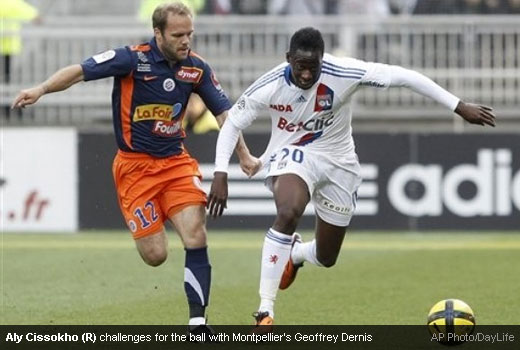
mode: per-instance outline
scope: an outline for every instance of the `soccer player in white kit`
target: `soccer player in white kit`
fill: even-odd
[[[366,62],[350,58],[340,58],[324,53],[324,44],[320,31],[309,27],[296,31],[291,38],[287,61],[262,76],[247,89],[232,108],[217,140],[215,173],[207,205],[211,216],[221,216],[227,201],[227,167],[240,131],[250,125],[256,117],[267,112],[272,118],[272,134],[265,153],[258,159],[256,166],[249,169],[248,175],[253,176],[264,164],[268,169],[266,184],[273,193],[277,211],[276,217],[265,238],[262,254],[260,287],[259,291],[261,302],[255,317],[257,326],[269,331],[273,324],[275,299],[278,289],[286,289],[293,282],[297,271],[305,262],[324,267],[332,267],[337,260],[346,231],[356,207],[356,192],[361,182],[360,169],[351,129],[351,98],[354,93],[363,88],[407,87],[442,104],[472,124],[495,126],[495,117],[490,107],[465,103],[420,73],[397,66]],[[315,240],[304,243],[295,231],[299,220],[310,200],[314,204],[316,215]]]

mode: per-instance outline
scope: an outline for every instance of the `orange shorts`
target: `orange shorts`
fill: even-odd
[[[206,205],[206,195],[201,186],[201,176],[197,161],[186,152],[166,158],[156,158],[148,155],[118,151],[113,163],[113,174],[120,207],[125,220],[135,239],[162,231],[164,226],[164,222],[173,215],[189,205]]]

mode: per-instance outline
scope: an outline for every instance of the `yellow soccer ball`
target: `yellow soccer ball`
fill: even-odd
[[[474,313],[470,306],[463,301],[458,299],[447,299],[438,302],[431,308],[428,315],[427,324],[433,340],[437,340],[441,343],[451,345],[460,344],[466,341],[467,337],[473,333],[476,324]]]

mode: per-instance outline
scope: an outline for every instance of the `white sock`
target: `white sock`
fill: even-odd
[[[300,243],[296,242],[292,250],[291,254],[291,258],[294,264],[300,264],[306,261],[314,265],[322,267],[323,265],[318,261],[316,253],[316,241],[314,238],[311,242]]]
[[[201,325],[205,325],[206,323],[206,321],[204,317],[194,317],[189,319],[189,325],[192,326]]]
[[[290,256],[292,241],[292,236],[281,233],[270,228],[265,236],[262,254],[261,271],[261,275],[259,292],[261,300],[260,306],[258,310],[262,312],[268,311],[270,316],[274,318],[274,304],[282,275],[286,264]]]

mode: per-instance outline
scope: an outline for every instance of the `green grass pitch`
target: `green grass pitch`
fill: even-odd
[[[291,289],[279,292],[275,310],[277,324],[342,324],[346,325],[391,324],[425,324],[429,308],[438,301],[447,298],[457,298],[466,301],[474,310],[478,324],[520,324],[520,232],[506,233],[433,232],[423,233],[356,233],[347,235],[337,266],[328,269],[305,265]],[[183,272],[184,254],[177,236],[170,234],[169,259],[158,268],[147,267],[140,259],[129,234],[120,232],[91,232],[76,234],[1,234],[1,301],[0,324],[77,324],[81,325],[186,324],[187,310],[183,288]],[[209,321],[213,324],[252,324],[251,314],[258,305],[258,288],[260,256],[264,232],[221,232],[211,231],[209,239],[213,276]],[[303,238],[307,240],[312,236],[308,231]]]

